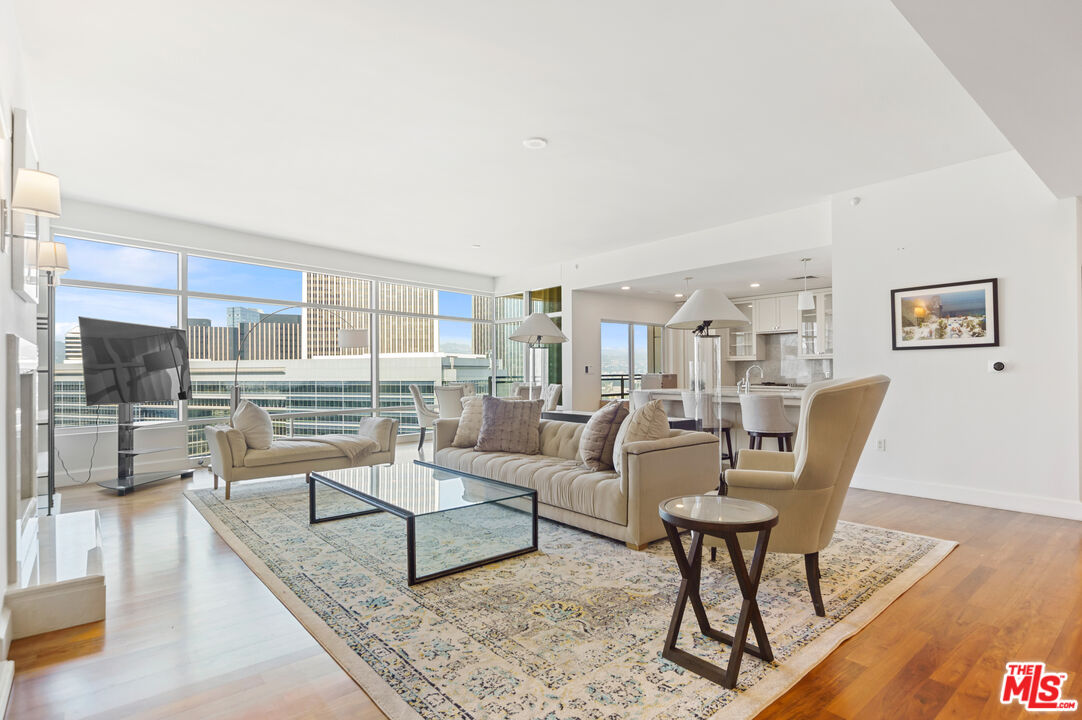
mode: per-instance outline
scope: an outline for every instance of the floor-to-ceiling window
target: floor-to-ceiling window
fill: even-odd
[[[601,392],[603,400],[627,398],[631,390],[641,387],[642,374],[662,371],[663,326],[658,325],[621,322],[602,321],[600,326],[601,342]]]
[[[311,270],[245,262],[169,249],[58,235],[68,247],[71,268],[56,291],[56,413],[58,428],[116,423],[115,405],[87,409],[83,392],[78,318],[82,316],[187,329],[193,390],[190,401],[138,405],[135,418],[168,420],[188,424],[190,454],[206,453],[202,426],[228,417],[235,372],[241,396],[273,412],[277,432],[296,435],[355,431],[358,419],[375,411],[400,417],[400,432],[413,432],[417,427],[408,385],[419,384],[431,402],[433,384],[465,381],[484,393],[490,388],[493,327],[493,297]],[[369,348],[339,348],[338,330],[361,327],[370,330]]]

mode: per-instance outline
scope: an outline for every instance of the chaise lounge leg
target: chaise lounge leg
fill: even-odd
[[[228,481],[226,481],[225,486],[225,499],[228,500],[230,499],[230,487],[231,483]]]
[[[817,552],[804,555],[806,574],[816,616],[825,617],[825,610],[822,598],[820,586],[819,554]]]
[[[219,478],[217,474],[213,474],[213,487],[216,491],[217,490],[219,486]]]
[[[311,473],[306,473],[305,476],[306,483],[310,483],[311,481]]]
[[[418,451],[422,450],[425,439],[426,431],[426,427],[420,427],[420,436],[418,446]]]

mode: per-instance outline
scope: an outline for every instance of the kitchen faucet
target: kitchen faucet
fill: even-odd
[[[747,369],[743,383],[744,392],[750,394],[750,374],[752,370],[758,370],[760,374],[760,381],[764,380],[765,374],[760,365],[753,365]],[[738,391],[739,389],[739,382],[738,384]]]

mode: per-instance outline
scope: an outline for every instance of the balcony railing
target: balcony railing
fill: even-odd
[[[603,373],[601,376],[601,395],[602,399],[620,399],[628,397],[631,390],[635,388],[635,383],[641,382],[642,374],[635,374],[632,379],[629,379],[629,375],[625,373]]]

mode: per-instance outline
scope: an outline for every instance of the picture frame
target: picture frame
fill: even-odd
[[[10,210],[10,231],[12,252],[11,271],[12,290],[25,302],[36,304],[39,299],[38,254],[39,240],[48,229],[47,223],[42,223],[43,219],[33,214],[21,213]],[[15,107],[12,114],[12,166],[9,185],[13,188],[19,168],[38,169],[38,157],[32,136],[26,111]]]
[[[998,314],[998,278],[918,286],[891,290],[892,346],[894,350],[918,350],[1000,346]]]

